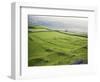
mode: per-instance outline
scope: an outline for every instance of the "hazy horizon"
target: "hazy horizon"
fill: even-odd
[[[76,32],[82,32],[87,33],[88,31],[88,18],[85,18],[81,17],[83,18],[79,17],[67,17],[53,16],[40,16],[36,15],[38,16],[33,15],[29,15],[28,18],[28,26],[39,25],[47,26],[49,29],[64,30]]]

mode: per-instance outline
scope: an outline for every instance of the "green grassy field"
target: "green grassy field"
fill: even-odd
[[[28,31],[28,66],[42,66],[59,65],[67,65],[82,64],[86,64],[88,63],[87,46],[88,46],[87,43],[87,35],[86,37],[84,36],[70,33],[65,33],[57,31],[55,31],[51,30],[46,27],[42,26],[35,26],[31,27],[28,27],[29,29],[31,28],[32,31]],[[43,30],[44,29],[46,30]]]

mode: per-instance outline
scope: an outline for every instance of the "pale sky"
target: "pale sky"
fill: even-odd
[[[87,34],[88,30],[88,18],[78,17],[67,17],[53,16],[41,16],[29,15],[28,18],[28,24],[29,26],[38,25],[43,25],[49,27],[47,28],[56,29],[60,29],[65,30],[79,32],[77,31],[82,32],[86,32]]]

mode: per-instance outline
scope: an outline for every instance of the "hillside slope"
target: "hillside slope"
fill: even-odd
[[[35,31],[36,28],[30,28],[34,30],[33,31],[29,31],[28,40],[28,65],[31,66],[40,66],[57,65],[64,65],[81,64],[87,64],[88,59],[87,56],[87,37],[76,36],[73,34],[64,33],[55,31],[52,31],[46,28],[41,27],[43,28],[41,29],[45,29],[46,30],[42,30],[40,29],[42,28],[38,28],[38,31]]]

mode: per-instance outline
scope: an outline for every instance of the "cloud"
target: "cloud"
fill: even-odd
[[[84,18],[72,17],[59,17],[55,16],[57,17],[51,16],[39,16],[29,15],[28,18],[28,24],[29,26],[36,25],[43,25],[49,27],[47,28],[56,29],[60,29],[72,31],[87,32],[88,30],[88,18]]]

